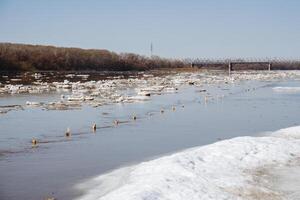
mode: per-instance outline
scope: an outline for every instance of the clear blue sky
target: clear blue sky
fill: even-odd
[[[294,0],[168,0],[72,0],[0,0],[0,42],[9,42],[79,47],[84,48],[95,48],[106,49],[117,52],[130,52],[149,55],[151,40],[154,47],[154,54],[166,57],[189,57],[212,58],[237,57],[271,57],[300,58],[300,0]]]

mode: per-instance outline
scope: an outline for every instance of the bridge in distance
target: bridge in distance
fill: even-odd
[[[235,59],[213,60],[207,60],[193,59],[195,60],[191,60],[190,59],[191,67],[197,68],[212,69],[222,69],[231,71],[236,70],[300,70],[300,59],[287,60],[285,59]]]

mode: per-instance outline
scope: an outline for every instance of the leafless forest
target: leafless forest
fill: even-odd
[[[163,68],[173,68],[184,67],[184,61],[167,59],[156,56],[148,57],[130,53],[123,53],[119,54],[105,50],[70,48],[65,48],[50,46],[4,43],[0,43],[0,71],[32,71],[53,70],[57,71],[78,70],[114,71],[139,70],[143,70]]]

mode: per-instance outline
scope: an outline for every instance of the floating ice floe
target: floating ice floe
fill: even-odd
[[[133,166],[123,168],[95,178],[84,183],[77,185],[76,188],[86,193],[78,199],[83,200],[114,200],[118,199],[127,200],[143,200],[147,199],[164,200],[180,200],[184,199],[193,200],[225,200],[262,199],[266,200],[283,199],[285,194],[272,188],[268,181],[264,179],[263,171],[269,169],[273,166],[284,166],[289,167],[292,162],[299,159],[300,151],[300,126],[280,130],[268,136],[262,137],[240,137],[222,141],[209,145],[190,149],[177,153]],[[293,197],[298,200],[300,194],[294,191]]]
[[[49,102],[49,103],[44,105],[44,108],[48,110],[63,110],[76,109],[81,106],[80,105],[78,102]]]
[[[43,104],[44,103],[38,102],[26,101],[26,105],[29,106],[39,106]]]
[[[10,79],[10,81],[14,82],[18,82],[23,80],[18,78],[12,78],[14,79]]]
[[[7,89],[5,88],[0,88],[0,94],[8,92],[7,91]]]
[[[172,87],[167,87],[162,90],[166,93],[174,93],[179,90],[177,89],[179,88]]]
[[[145,96],[177,92],[177,89],[182,86],[193,85],[193,87],[203,87],[203,85],[214,84],[229,84],[244,80],[262,80],[295,79],[300,77],[300,71],[292,71],[253,72],[233,72],[230,76],[222,74],[216,74],[209,72],[188,72],[172,73],[160,76],[155,76],[152,74],[139,73],[141,78],[137,78],[137,76],[131,76],[131,78],[125,78],[125,76],[112,76],[111,79],[101,80],[80,81],[74,82],[66,79],[66,80],[59,82],[44,82],[40,80],[36,80],[29,85],[4,83],[0,85],[0,94],[18,94],[22,93],[37,94],[52,92],[56,92],[65,96],[62,100],[69,100],[69,102],[75,101],[79,104],[86,104],[99,106],[105,104],[124,102],[129,103],[139,101],[148,100]],[[65,76],[71,78],[75,76],[80,77],[87,78],[89,75],[78,75],[70,74]],[[35,74],[36,78],[40,78],[41,74]],[[132,90],[137,93],[132,94]],[[43,77],[47,78],[45,74]]]
[[[35,79],[39,79],[42,78],[42,74],[38,73],[36,73],[33,75]]]
[[[143,91],[139,91],[137,94],[140,96],[151,96],[151,92]]]
[[[300,87],[274,87],[273,90],[277,92],[281,92],[292,93],[300,92]]]
[[[145,94],[147,95],[139,95],[128,97],[129,100],[134,101],[146,101],[150,99],[149,96],[150,95]]]
[[[96,97],[101,95],[101,92],[97,91],[95,91],[91,93],[90,96]]]
[[[131,103],[143,101],[146,101],[150,99],[149,96],[145,95],[137,95],[135,96],[121,96],[115,99],[115,102],[118,103]]]
[[[84,101],[85,100],[84,96],[78,95],[69,95],[71,96],[67,96],[67,100],[70,101]]]
[[[84,100],[90,101],[94,100],[94,97],[90,96],[84,96]]]
[[[67,78],[72,78],[76,76],[75,74],[68,74],[64,76]]]
[[[81,74],[75,76],[82,78],[83,79],[88,79],[89,75],[85,74],[87,75]]]
[[[165,86],[163,85],[155,85],[155,86],[140,88],[136,88],[136,90],[138,94],[138,95],[143,96],[151,96],[152,93],[152,95],[155,94],[161,94],[161,93]]]

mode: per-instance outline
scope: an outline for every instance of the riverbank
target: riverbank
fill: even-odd
[[[130,167],[120,169],[108,174],[97,177],[85,183],[76,186],[87,193],[78,199],[84,200],[97,199],[122,199],[127,200],[158,199],[162,200],[167,199],[177,200],[184,199],[273,199],[282,199],[288,195],[297,200],[300,196],[297,187],[289,190],[287,194],[271,186],[279,183],[275,180],[269,182],[264,176],[271,171],[273,167],[281,168],[285,167],[286,171],[295,164],[299,167],[299,163],[300,143],[300,126],[280,130],[273,133],[268,136],[260,137],[242,137],[226,140],[209,145],[195,148]],[[294,179],[289,185],[300,183],[300,179]],[[295,176],[299,178],[299,173],[294,170]]]

